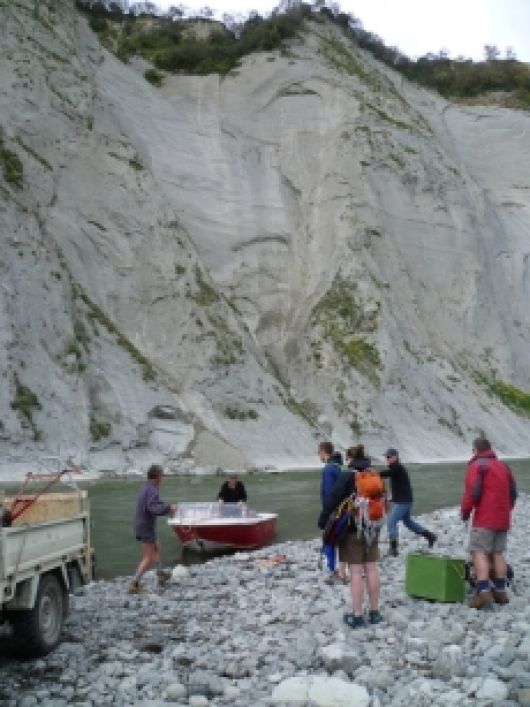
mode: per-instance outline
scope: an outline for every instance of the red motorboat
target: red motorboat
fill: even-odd
[[[178,504],[175,514],[167,521],[186,548],[202,552],[232,549],[250,550],[262,547],[270,542],[276,534],[277,524],[277,514],[256,512],[243,505],[235,503],[214,503],[195,502]]]

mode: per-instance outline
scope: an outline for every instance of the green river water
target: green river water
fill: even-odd
[[[136,496],[145,480],[140,477],[100,480],[86,485],[90,497],[92,543],[96,553],[96,575],[101,579],[131,575],[140,558],[140,546],[133,536],[132,525]],[[320,533],[316,524],[320,509],[319,495],[320,469],[312,471],[299,471],[242,475],[249,499],[249,506],[256,510],[278,513],[277,542],[318,537]],[[407,464],[414,491],[414,513],[419,514],[458,504],[461,495],[465,466],[464,462],[426,465]],[[225,476],[197,476],[178,477],[168,476],[163,479],[160,489],[160,496],[165,502],[214,501]],[[204,561],[201,556],[183,549],[177,537],[168,526],[166,517],[157,520],[157,534],[162,546],[162,558],[164,565],[171,566],[177,563],[189,564]],[[530,460],[512,460],[509,464],[515,473],[519,490],[530,493]]]
[[[140,478],[97,481],[88,486],[92,520],[92,542],[96,552],[96,569],[98,578],[130,575],[136,567],[140,554],[140,547],[132,533],[132,521],[136,495],[144,480]],[[319,533],[316,523],[320,509],[319,496],[320,470],[253,474],[242,476],[249,498],[249,505],[256,510],[278,512],[278,542],[293,539],[308,539],[317,537]],[[448,463],[432,465],[407,465],[411,477],[414,494],[414,513],[418,514],[457,504],[461,494],[465,464]],[[163,479],[160,489],[160,497],[167,502],[214,500],[224,478],[219,476],[169,477]],[[201,561],[200,557],[188,551],[184,552],[177,538],[168,526],[165,518],[159,518],[157,528],[158,537],[161,542],[163,563],[169,566],[179,562],[190,563]],[[530,460],[510,461],[520,490],[530,493]]]

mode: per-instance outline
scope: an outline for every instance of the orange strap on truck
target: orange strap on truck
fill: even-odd
[[[81,474],[80,470],[72,468],[50,473],[40,473],[28,472],[24,481],[18,493],[13,500],[9,512],[8,510],[10,524],[28,510],[35,502],[45,492],[65,474]],[[35,493],[28,496],[22,496],[22,492],[29,483],[35,480],[48,480],[48,483]]]

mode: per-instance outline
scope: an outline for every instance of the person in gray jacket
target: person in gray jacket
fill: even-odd
[[[134,519],[134,532],[136,539],[142,544],[142,557],[133,579],[129,585],[129,593],[140,593],[144,591],[144,587],[140,583],[141,577],[152,565],[156,566],[158,582],[160,586],[170,578],[170,573],[161,569],[160,560],[160,545],[156,538],[155,529],[157,516],[167,515],[175,511],[176,505],[164,503],[159,497],[159,486],[163,476],[163,468],[159,465],[155,464],[150,466],[147,473],[147,481],[138,494]]]

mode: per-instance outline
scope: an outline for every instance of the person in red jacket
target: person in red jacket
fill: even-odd
[[[508,604],[507,587],[507,567],[504,555],[507,544],[507,535],[510,528],[511,514],[517,496],[515,480],[509,467],[498,459],[488,440],[484,438],[477,438],[473,444],[473,456],[468,464],[463,497],[461,503],[461,517],[466,522],[473,513],[469,548],[472,558],[476,579],[476,594],[471,598],[469,606],[478,609],[489,606],[494,602],[501,604]],[[493,569],[493,588],[490,584],[490,573]]]

